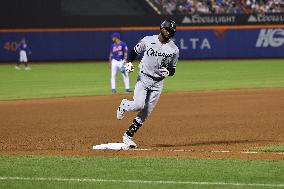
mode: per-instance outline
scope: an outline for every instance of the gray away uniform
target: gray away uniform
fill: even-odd
[[[135,52],[138,54],[144,53],[143,57],[139,65],[140,70],[135,87],[134,92],[133,101],[128,100],[124,102],[123,108],[127,111],[137,111],[139,112],[135,120],[140,124],[142,124],[150,114],[158,101],[162,91],[163,87],[164,78],[158,68],[169,67],[176,68],[177,63],[179,55],[179,50],[172,40],[169,40],[167,44],[162,44],[159,40],[157,35],[144,37],[134,48]]]

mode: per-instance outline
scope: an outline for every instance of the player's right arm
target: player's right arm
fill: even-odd
[[[137,56],[139,54],[140,54],[146,50],[146,46],[145,39],[147,37],[144,37],[139,43],[135,45],[135,47],[131,50],[129,51],[128,55],[127,62],[133,62]]]
[[[109,59],[109,65],[111,68],[112,56],[113,56],[112,52],[110,52]]]
[[[19,52],[21,49],[21,41],[17,43],[16,44],[16,50]]]
[[[126,44],[127,43],[124,43],[123,52],[124,64],[128,63],[127,62],[128,54],[128,48]]]

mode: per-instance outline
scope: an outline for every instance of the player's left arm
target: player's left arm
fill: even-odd
[[[113,54],[111,53],[113,52],[110,52],[109,57],[109,62],[108,63],[111,68]]]
[[[124,64],[126,64],[128,55],[128,48],[125,44],[124,51],[124,55],[123,53],[124,57],[124,61],[125,59]]]
[[[176,67],[178,60],[179,56],[179,52],[177,49],[177,51],[174,55],[171,61],[170,62],[170,63],[167,68],[168,72],[169,70],[169,75],[167,76],[173,76],[175,73]]]

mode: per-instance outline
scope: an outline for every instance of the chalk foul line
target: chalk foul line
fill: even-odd
[[[168,184],[189,185],[208,185],[239,186],[257,186],[262,187],[260,186],[267,187],[284,187],[284,183],[277,184],[259,183],[240,183],[220,182],[207,182],[187,181],[182,181],[162,180],[123,180],[117,179],[119,180],[113,179],[102,179],[82,178],[63,178],[43,177],[10,177],[0,176],[0,181],[10,180],[27,181],[47,181],[68,182],[84,182],[103,183],[101,182],[110,183],[126,183],[147,184]]]
[[[222,150],[203,151],[199,151],[182,149],[165,149],[143,148],[136,148],[132,149],[128,149],[131,151],[161,151],[178,152],[196,152],[217,153],[232,153],[249,154],[269,154],[280,155],[284,155],[284,152],[271,152],[255,151],[238,151]]]

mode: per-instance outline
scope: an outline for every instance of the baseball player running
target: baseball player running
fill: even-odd
[[[133,136],[139,129],[141,127],[156,105],[162,92],[164,80],[167,76],[174,76],[179,54],[179,49],[171,39],[174,35],[176,31],[176,25],[174,21],[170,20],[166,20],[161,24],[159,35],[147,36],[142,39],[129,53],[127,60],[128,64],[129,64],[135,59],[138,54],[144,53],[141,61],[139,65],[140,70],[135,87],[134,92],[133,100],[122,99],[121,103],[117,110],[117,119],[121,120],[127,111],[134,112],[132,111],[138,112],[132,123],[123,135],[123,142],[131,148],[136,148],[137,146],[133,140]]]
[[[129,80],[128,71],[127,73],[124,69],[125,59],[127,58],[128,48],[125,42],[121,41],[120,38],[120,34],[115,32],[115,33],[112,34],[112,38],[113,44],[112,42],[111,50],[109,58],[109,60],[111,67],[111,83],[112,93],[116,93],[116,80],[117,72],[121,71],[123,78],[125,89],[126,92],[131,92],[129,84]]]

